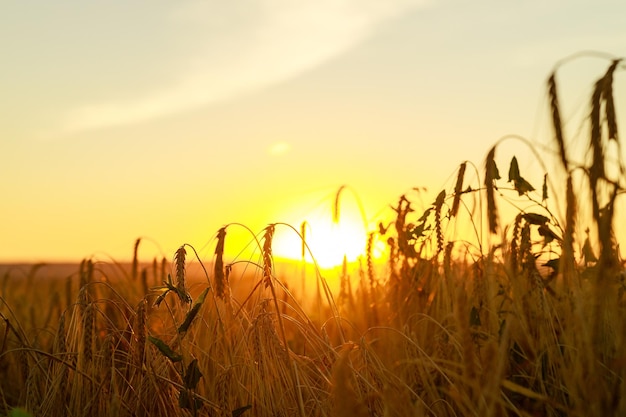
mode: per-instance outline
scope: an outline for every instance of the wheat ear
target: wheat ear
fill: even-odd
[[[552,73],[548,80],[548,86],[552,119],[555,136],[556,141],[559,149],[559,153],[561,161],[565,170],[568,171],[568,160],[566,154],[566,150],[563,135],[561,117],[555,77],[555,73]]]
[[[136,362],[140,370],[144,362],[144,359],[147,333],[146,318],[147,313],[146,310],[147,303],[144,298],[139,304],[137,308],[136,315],[136,325],[134,331],[136,336],[135,357]]]
[[[466,170],[467,162],[464,162],[460,165],[455,186],[454,193],[454,197],[452,207],[450,213],[451,216],[453,217],[457,215],[460,204],[460,198],[461,198],[464,175]]]
[[[138,251],[141,240],[141,238],[137,238],[135,242],[133,251],[132,270],[131,275],[133,280],[135,281],[138,277],[138,267],[139,263],[138,258]]]
[[[436,199],[434,207],[435,227],[437,242],[437,254],[441,253],[443,250],[444,239],[443,234],[441,218],[441,212],[443,204],[445,200],[446,195],[445,190],[442,190]]]
[[[271,285],[273,264],[272,257],[272,243],[273,237],[275,230],[275,225],[270,223],[265,229],[263,240],[262,254],[263,264],[263,278],[265,286],[267,287]]]
[[[191,303],[191,298],[187,291],[185,281],[185,269],[186,251],[183,244],[177,250],[175,254],[176,283],[177,293],[182,303]]]
[[[603,89],[602,93],[605,104],[605,108],[608,132],[609,139],[618,140],[617,122],[613,96],[613,74],[618,65],[621,61],[621,59],[615,59],[608,69],[603,79]]]
[[[492,147],[487,156],[485,164],[485,170],[486,172],[484,182],[486,189],[487,205],[488,223],[490,232],[496,234],[498,227],[497,211],[495,199],[495,180],[500,178],[497,167],[495,163],[495,146]]]
[[[83,344],[82,348],[83,360],[83,365],[91,363],[93,356],[93,345],[94,323],[95,318],[94,309],[94,303],[89,303],[85,309],[83,314],[82,333],[82,340]]]
[[[215,252],[216,257],[214,267],[214,280],[215,290],[216,296],[223,299],[224,298],[226,281],[224,270],[223,257],[226,232],[226,228],[222,226],[219,230],[217,234],[217,243],[216,247]]]

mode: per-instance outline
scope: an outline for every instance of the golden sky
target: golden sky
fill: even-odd
[[[601,51],[617,56],[626,56],[626,4],[622,1],[553,1],[321,0],[315,1],[259,0],[237,1],[196,0],[140,2],[33,1],[4,3],[0,15],[0,116],[0,178],[0,261],[36,261],[79,260],[88,256],[129,260],[135,238],[146,237],[145,256],[171,256],[177,247],[186,242],[211,256],[216,231],[225,224],[238,221],[258,233],[269,223],[286,222],[298,229],[302,221],[310,223],[311,235],[326,235],[336,191],[344,184],[352,191],[342,196],[342,227],[365,237],[363,222],[373,229],[379,216],[390,215],[389,205],[414,187],[427,187],[434,195],[449,184],[457,166],[466,159],[480,166],[489,147],[504,134],[519,134],[541,143],[550,140],[545,81],[557,60],[583,50]],[[607,60],[582,59],[563,69],[561,80],[563,98],[571,103],[569,117],[584,108],[592,82],[606,70]],[[281,242],[275,252],[292,253],[294,243]],[[616,74],[616,83],[624,86],[623,74]],[[360,199],[366,220],[355,200]]]

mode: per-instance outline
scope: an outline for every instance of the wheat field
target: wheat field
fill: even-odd
[[[306,273],[307,292],[299,290],[303,276],[280,276],[272,251],[274,231],[290,225],[270,224],[259,235],[251,234],[259,259],[229,261],[223,253],[229,230],[246,226],[229,223],[215,233],[213,258],[203,260],[192,246],[183,243],[170,259],[139,259],[140,239],[136,240],[132,265],[86,259],[76,267],[39,265],[4,267],[0,278],[0,411],[11,416],[488,416],[626,416],[626,277],[618,243],[620,199],[625,186],[624,165],[610,150],[620,146],[613,85],[614,73],[625,68],[621,60],[613,59],[592,87],[585,121],[586,147],[579,156],[570,145],[562,120],[557,67],[546,82],[546,94],[553,131],[544,156],[524,138],[503,138],[488,151],[474,178],[470,161],[460,163],[453,186],[440,192],[426,210],[417,210],[409,194],[392,203],[396,217],[369,234],[368,253],[358,264],[344,265],[332,287],[329,274],[314,266]],[[532,184],[515,156],[509,161],[498,160],[498,149],[511,139],[529,145],[545,170],[542,184]],[[372,259],[372,240],[386,241],[385,262]],[[461,227],[476,231],[474,243],[457,237]],[[302,235],[304,257],[307,238]]]

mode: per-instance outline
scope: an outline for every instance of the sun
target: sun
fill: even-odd
[[[282,224],[277,225],[272,244],[273,257],[289,261],[306,262],[324,269],[329,269],[342,266],[345,259],[349,264],[365,259],[367,255],[368,237],[376,227],[367,218],[366,211],[358,194],[349,186],[343,185],[329,193],[327,189],[301,195],[293,195],[280,205],[276,215]],[[375,261],[384,257],[384,250],[381,246],[376,234],[370,254]]]
[[[366,233],[361,223],[352,218],[348,218],[338,222],[329,221],[311,224],[307,234],[305,232],[305,241],[306,241],[311,253],[306,255],[305,259],[315,260],[320,267],[332,267],[342,264],[344,257],[350,262],[356,261],[360,257],[365,255],[366,251],[367,238]]]
[[[353,262],[366,255],[367,232],[361,219],[357,217],[345,216],[338,221],[333,221],[330,216],[320,217],[322,216],[303,221],[300,225],[292,225],[299,233],[294,230],[287,233],[277,233],[273,243],[273,251],[275,256],[299,261],[303,259],[308,262],[315,262],[320,268],[331,268],[342,265],[344,258],[349,262]],[[303,238],[306,244],[303,257]]]

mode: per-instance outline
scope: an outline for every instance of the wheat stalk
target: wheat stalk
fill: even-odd
[[[332,417],[354,416],[355,417],[365,417],[369,415],[367,408],[363,402],[358,397],[352,381],[352,369],[349,363],[349,354],[354,346],[346,346],[333,366],[333,370],[331,382],[331,394],[333,406],[331,414]]]
[[[307,246],[306,237],[306,232],[307,226],[308,224],[306,220],[301,223],[300,227],[301,247],[301,259],[305,261],[306,250]]]
[[[574,234],[576,226],[577,207],[576,196],[574,190],[573,182],[571,174],[567,177],[566,196],[566,207],[565,226],[562,243],[562,253],[560,263],[560,270],[561,270],[565,288],[570,288],[570,278],[575,271],[575,267],[574,244],[575,238]]]
[[[229,412],[232,408],[231,405],[230,398],[232,398],[232,383],[231,368],[228,368],[221,372],[217,379],[216,387],[218,404],[222,408],[224,416],[228,416]]]
[[[131,276],[134,281],[138,278],[138,267],[139,263],[138,258],[138,251],[141,240],[141,238],[137,238],[134,245],[133,254],[132,265]]]
[[[65,331],[65,326],[66,316],[64,311],[59,318],[59,320],[55,340],[55,347],[56,352],[63,354],[67,352],[67,347]]]
[[[150,287],[148,281],[148,272],[147,268],[142,268],[141,273],[141,287],[144,294],[148,294]]]
[[[263,239],[262,255],[263,263],[263,278],[265,286],[268,287],[272,284],[272,271],[273,267],[272,252],[272,243],[273,237],[275,230],[275,225],[270,223],[265,229]]]
[[[603,78],[602,95],[605,102],[605,108],[608,132],[608,138],[618,141],[618,133],[613,93],[613,74],[621,60],[622,59],[617,59],[612,62]]]
[[[485,170],[486,172],[484,182],[486,189],[488,223],[490,232],[496,234],[498,227],[497,209],[495,199],[495,180],[500,178],[494,158],[495,158],[495,146],[492,147],[487,156],[485,163]]]
[[[181,245],[177,250],[175,254],[176,287],[178,296],[183,304],[191,302],[191,298],[187,291],[185,280],[185,268],[186,254],[185,245]]]
[[[600,79],[595,84],[591,102],[591,110],[590,119],[591,123],[590,146],[592,153],[592,164],[589,171],[590,179],[594,201],[594,210],[593,214],[597,222],[599,215],[599,205],[597,199],[597,184],[598,180],[605,177],[604,156],[604,152],[601,139],[601,101],[604,88],[604,79]]]
[[[437,254],[441,253],[443,250],[444,239],[443,234],[441,218],[441,212],[443,204],[445,200],[445,190],[441,191],[437,198],[436,198],[434,210],[435,226],[436,237],[437,241]]]
[[[224,299],[225,287],[227,284],[224,272],[223,256],[224,252],[224,247],[226,232],[226,226],[219,229],[217,236],[217,243],[215,251],[216,258],[214,266],[214,273],[215,293],[217,297]]]
[[[376,276],[374,268],[373,255],[374,244],[375,236],[375,232],[370,232],[367,237],[366,252],[366,259],[367,275],[371,291],[375,288],[376,284]]]
[[[523,218],[522,213],[519,213],[515,219],[510,246],[510,258],[511,270],[513,275],[517,275],[520,258],[519,245],[521,226],[522,220]]]
[[[147,325],[146,327],[147,319],[147,301],[143,298],[138,305],[136,312],[136,324],[134,330],[135,337],[136,342],[135,349],[135,360],[140,370],[144,363],[146,342],[147,330]]]
[[[532,269],[535,265],[535,260],[534,256],[532,252],[532,246],[530,224],[531,223],[525,222],[524,223],[520,231],[520,243],[519,250],[521,263],[523,268],[527,270]]]
[[[91,363],[93,356],[94,342],[93,338],[94,330],[94,322],[95,318],[94,309],[94,303],[89,303],[84,310],[82,328],[82,348],[81,352],[83,361],[82,360],[83,366]]]
[[[90,259],[81,261],[79,273],[80,277],[79,289],[79,303],[84,306],[91,301],[91,284],[93,281],[93,273],[94,269],[92,261]]]
[[[159,274],[157,258],[155,257],[153,258],[152,267],[152,281],[155,286],[159,284]]]
[[[346,187],[346,185],[341,185],[343,186],[340,186],[335,195],[335,197],[333,205],[333,214],[332,219],[334,223],[338,223],[340,219],[340,197],[342,192]]]
[[[565,170],[568,171],[568,162],[563,134],[559,105],[556,82],[555,77],[555,73],[552,73],[548,80],[548,86],[553,126],[555,134],[555,138],[559,149],[559,153],[561,161]]]
[[[462,347],[463,371],[463,375],[466,382],[474,380],[477,373],[475,345],[472,336],[470,326],[470,309],[468,305],[467,295],[464,288],[458,287],[454,307],[454,315],[460,342]]]
[[[457,215],[460,204],[460,199],[461,199],[464,176],[466,170],[467,162],[464,162],[460,165],[455,186],[454,193],[454,197],[452,207],[450,211],[450,216],[454,217]]]

